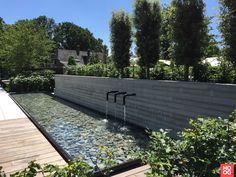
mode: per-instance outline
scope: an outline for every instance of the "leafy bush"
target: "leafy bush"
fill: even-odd
[[[220,66],[210,66],[209,64],[205,64],[201,63],[194,67],[189,69],[191,74],[190,78],[194,81],[202,82],[227,83],[236,83],[236,72],[233,67],[229,62],[222,61]],[[73,75],[87,76],[108,77],[114,77],[118,78],[119,74],[118,70],[111,64],[105,65],[107,64],[92,64],[88,65],[66,66],[66,74]],[[167,80],[182,81],[184,74],[184,70],[183,66],[178,66],[173,64],[172,62],[170,66],[162,63],[158,63],[152,68],[150,68],[150,79],[155,80]],[[132,66],[124,68],[124,73],[123,78],[132,78],[141,79],[146,78],[146,71],[138,66]]]
[[[207,64],[201,64],[203,63],[196,65],[193,69],[193,77],[194,81],[205,82],[209,81],[210,77],[210,73],[209,70],[210,66],[206,63]]]
[[[90,165],[83,161],[70,161],[67,166],[61,167],[54,165],[49,164],[41,165],[33,161],[29,163],[28,167],[21,171],[10,175],[12,177],[34,177],[38,176],[49,177],[90,177],[94,176],[93,172],[95,171],[99,172],[102,176],[109,176],[112,171],[110,168],[116,164],[115,160],[114,162],[114,155],[110,150],[109,148],[105,146],[101,146],[97,154],[97,158],[95,163],[96,163],[94,168],[90,166]],[[0,177],[6,177],[6,175],[3,170],[3,169],[0,165]]]
[[[219,118],[203,118],[201,117],[195,120],[190,120],[190,128],[186,129],[179,133],[179,140],[175,140],[168,137],[168,130],[162,130],[159,132],[155,132],[151,133],[151,141],[148,150],[139,154],[144,163],[147,163],[151,165],[151,171],[147,176],[156,177],[170,177],[179,175],[189,177],[197,177],[204,176],[219,177],[219,171],[220,163],[236,163],[236,109],[227,119]]]
[[[88,76],[95,76],[100,77],[105,76],[105,65],[101,64],[96,64],[92,65],[87,65],[86,68],[85,75]]]
[[[81,177],[89,177],[93,176],[92,171],[92,167],[90,167],[87,163],[83,162],[68,162],[70,163],[66,166],[62,168],[58,167],[60,166],[52,165],[45,165],[43,166],[39,164],[34,162],[30,162],[27,168],[20,172],[17,172],[13,174],[11,174],[11,177],[35,177],[39,175],[45,177],[64,177],[68,176]],[[6,175],[2,170],[2,168],[0,168],[0,177],[6,177]]]
[[[73,56],[70,56],[68,59],[68,65],[76,65],[76,62]]]
[[[114,66],[110,64],[111,65],[99,64],[95,64],[91,65],[86,65],[68,66],[66,68],[66,74],[72,75],[89,76],[106,77],[117,77],[119,76],[119,72],[116,70]]]
[[[28,73],[24,73],[23,75],[19,75],[15,77],[10,79],[10,82],[8,87],[8,91],[15,92],[24,92],[43,91],[49,91],[49,92],[53,91],[55,83],[54,82],[54,75],[53,71],[47,70],[43,71],[40,71],[34,72],[30,74]]]

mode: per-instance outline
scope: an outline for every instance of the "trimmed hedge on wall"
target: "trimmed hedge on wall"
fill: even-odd
[[[190,80],[193,81],[203,82],[224,83],[236,83],[236,72],[232,66],[226,63],[223,63],[219,66],[214,67],[207,64],[202,64],[190,69]],[[66,66],[66,74],[71,75],[87,76],[108,77],[115,77],[115,78],[119,77],[119,73],[116,69],[112,64],[107,65],[103,64],[96,64],[92,65],[86,65]],[[150,80],[167,80],[180,81],[184,80],[183,75],[184,77],[184,71],[183,66],[170,65],[170,66],[166,65],[162,63],[157,63],[154,67],[150,69]],[[125,78],[130,78],[141,79],[145,78],[145,74],[139,66],[133,66],[125,68]]]
[[[55,86],[54,75],[53,71],[45,70],[47,71],[42,71],[31,73],[32,74],[28,73],[23,75],[19,75],[15,77],[10,79],[10,82],[8,86],[8,91],[13,92],[26,92],[45,91],[51,92],[53,91]]]

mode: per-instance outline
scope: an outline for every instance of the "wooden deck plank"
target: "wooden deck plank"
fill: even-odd
[[[145,173],[150,169],[150,166],[149,165],[145,165],[140,167],[124,172],[120,174],[118,174],[112,177],[146,177]]]
[[[21,118],[23,119],[1,120],[0,123],[0,166],[3,166],[3,169],[8,175],[20,170],[22,170],[27,166],[29,162],[34,160],[41,164],[46,164],[48,163],[62,166],[67,164],[60,155],[28,118]]]

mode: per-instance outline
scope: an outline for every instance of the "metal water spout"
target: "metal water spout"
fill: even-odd
[[[119,95],[123,95],[127,93],[128,92],[118,92],[114,94],[114,103],[118,102],[117,101],[117,96]],[[115,119],[117,117],[116,114],[116,108],[117,104],[115,104]]]
[[[106,120],[108,117],[109,103],[109,95],[112,94],[119,92],[120,91],[110,91],[106,93]]]
[[[126,99],[127,97],[136,96],[136,93],[133,93],[129,94],[125,94],[123,97],[123,119],[125,125],[126,122]]]

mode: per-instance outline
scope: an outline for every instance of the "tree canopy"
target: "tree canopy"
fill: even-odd
[[[165,6],[162,8],[161,15],[161,21],[160,38],[160,58],[164,60],[170,60],[171,58],[171,48],[173,41],[172,43],[171,34],[171,24],[172,16],[171,7],[169,6]]]
[[[136,34],[135,35],[136,39],[137,53],[140,58],[139,60],[139,64],[141,67],[145,67],[147,70],[147,76],[149,79],[149,68],[153,66],[157,62],[159,58],[160,46],[160,34],[161,22],[160,5],[158,0],[151,1],[149,0],[136,0],[135,2],[134,17],[134,25],[136,30]]]
[[[32,20],[37,24],[35,25],[39,28],[43,28],[46,29],[47,32],[49,37],[51,38],[49,39],[53,39],[54,35],[55,27],[56,29],[57,24],[56,24],[54,19],[46,17],[47,16],[40,16]]]
[[[205,14],[204,16],[205,6],[203,0],[173,0],[172,5],[174,9],[173,31],[174,53],[174,58],[177,64],[185,66],[185,74],[184,76],[185,80],[189,80],[189,67],[197,64],[200,60],[203,54],[202,52],[202,48],[204,41],[205,34],[206,30],[205,25]]]
[[[37,28],[34,22],[29,20],[22,20],[17,22],[13,25],[8,25],[0,38],[1,43],[0,44],[0,57],[3,61],[3,67],[13,69],[20,71],[24,70],[28,70],[36,68],[45,67],[46,63],[50,62],[51,58],[51,53],[54,47],[54,43],[48,38],[47,31],[41,28]]]
[[[224,44],[225,54],[226,58],[233,63],[236,68],[236,65],[236,23],[236,1],[234,0],[219,0],[221,6],[220,7],[220,30],[222,34],[224,40]]]
[[[55,33],[54,40],[56,43],[58,47],[66,49],[75,50],[79,49],[80,50],[87,51],[88,49],[94,51],[98,52],[102,52],[103,46],[103,41],[100,39],[98,39],[94,38],[93,34],[87,29],[85,29],[74,24],[70,22],[62,22],[64,23],[59,23],[57,27],[55,29]]]
[[[0,32],[3,32],[5,26],[5,22],[4,22],[3,18],[0,17]]]
[[[110,24],[111,38],[111,42],[112,46],[111,47],[113,59],[115,65],[118,70],[120,71],[122,77],[123,75],[123,71],[125,67],[129,66],[130,53],[131,43],[132,45],[131,36],[131,22],[129,16],[124,11],[120,11],[118,12],[113,12],[112,17]]]

